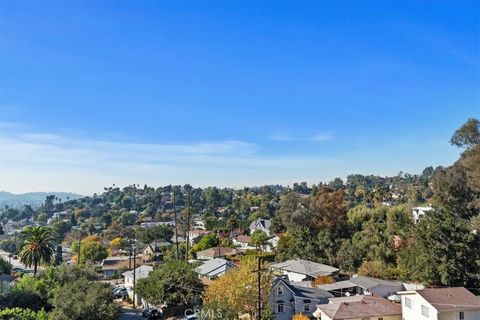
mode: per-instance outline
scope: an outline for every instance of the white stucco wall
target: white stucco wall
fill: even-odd
[[[438,320],[459,320],[460,318],[459,311],[451,311],[449,312],[442,312],[438,314]],[[467,310],[469,311],[464,311],[464,319],[467,320],[480,320],[480,310]]]

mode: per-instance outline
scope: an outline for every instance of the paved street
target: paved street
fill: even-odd
[[[9,257],[9,253],[4,251],[0,250],[0,256],[7,261],[11,262],[13,268],[19,268],[27,270],[34,270],[31,268],[27,268],[21,263],[19,259],[10,259]]]

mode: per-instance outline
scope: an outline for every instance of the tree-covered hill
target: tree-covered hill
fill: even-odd
[[[83,197],[83,195],[67,192],[33,192],[18,194],[16,194],[4,191],[0,191],[0,208],[4,208],[6,206],[18,209],[28,205],[35,209],[41,206],[45,199],[47,195],[54,195],[57,200],[55,201],[66,201],[76,199]]]

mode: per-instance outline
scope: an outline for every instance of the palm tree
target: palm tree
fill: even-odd
[[[54,249],[53,239],[51,229],[43,226],[35,226],[33,227],[29,227],[24,230],[24,232],[27,236],[22,246],[20,254],[20,260],[25,266],[29,267],[34,266],[34,275],[36,274],[38,266],[40,263],[49,264],[52,260]]]

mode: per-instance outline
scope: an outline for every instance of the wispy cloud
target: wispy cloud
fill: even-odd
[[[74,138],[64,134],[58,135],[46,132],[19,132],[15,129],[10,134],[0,131],[0,190],[19,192],[48,190],[71,191],[86,194],[101,191],[103,187],[114,183],[120,186],[135,183],[158,186],[172,183],[179,184],[190,183],[197,186],[215,185],[237,187],[281,183],[285,185],[304,180],[309,183],[329,180],[335,177],[344,177],[350,173],[396,174],[399,170],[408,171],[424,164],[418,164],[418,159],[423,159],[425,165],[438,164],[435,153],[428,149],[415,150],[420,157],[401,157],[412,152],[412,146],[391,145],[391,151],[370,149],[366,152],[352,150],[327,156],[318,148],[310,154],[275,155],[267,153],[261,145],[245,141],[231,141],[231,140],[166,144],[158,143],[142,143]],[[335,138],[332,134],[319,133],[302,139],[306,141],[324,141]],[[384,159],[372,168],[371,158]],[[353,164],[350,160],[354,158],[358,160]]]

